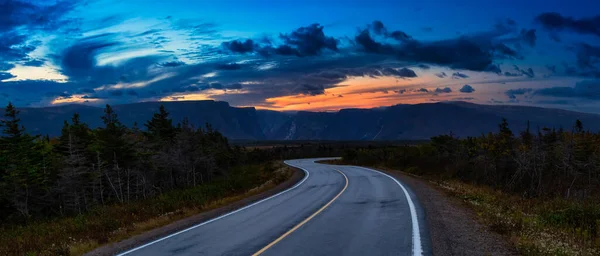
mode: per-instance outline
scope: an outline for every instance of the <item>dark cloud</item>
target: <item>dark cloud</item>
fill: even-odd
[[[531,68],[523,69],[519,68],[518,66],[514,65],[514,69],[519,72],[520,72],[520,74],[528,77],[531,78],[535,77],[535,73],[534,72]]]
[[[239,40],[235,40],[227,42],[223,42],[222,45],[225,48],[235,53],[250,53],[254,51],[255,51],[255,45],[253,40],[249,39],[248,39],[244,41]]]
[[[0,81],[5,80],[12,78],[16,77],[10,73],[6,72],[0,72]]]
[[[578,98],[594,100],[600,100],[600,80],[586,80],[576,83],[574,87],[554,87],[539,89],[535,91],[535,95],[539,95],[556,97],[569,98]]]
[[[462,87],[461,87],[459,91],[462,93],[471,93],[475,91],[475,89],[471,86],[467,84],[466,84]]]
[[[41,59],[31,59],[29,60],[28,60],[21,65],[25,66],[40,67],[44,65],[45,64],[45,60]]]
[[[113,90],[110,88],[118,83],[131,83],[148,81],[164,74],[160,72],[153,72],[153,69],[169,67],[175,69],[180,69],[183,67],[177,62],[164,62],[167,57],[166,55],[153,55],[131,58],[112,65],[98,65],[97,60],[99,55],[104,53],[117,54],[128,51],[130,48],[120,43],[118,39],[120,35],[116,34],[100,34],[94,36],[82,38],[76,41],[64,49],[61,54],[55,57],[55,62],[59,64],[61,73],[69,78],[69,80],[75,83],[78,89],[87,88],[94,88],[101,87],[100,94],[102,90]]]
[[[422,69],[430,69],[430,66],[428,65],[422,64],[418,64],[420,65],[416,66]]]
[[[243,88],[242,84],[238,83],[232,83],[234,84],[230,84],[225,88],[230,89],[241,89]]]
[[[427,43],[415,42],[409,43],[397,50],[396,55],[399,59],[403,60],[428,63],[446,66],[455,69],[462,69],[478,71],[485,71],[493,63],[492,54],[473,42],[464,38],[453,40],[449,40]]]
[[[530,93],[534,90],[530,88],[519,88],[517,89],[510,89],[506,91],[505,90],[505,95],[510,99],[516,99],[516,95],[523,95],[529,93]]]
[[[283,43],[279,45],[274,45],[270,40],[264,41],[262,45],[255,43],[251,38],[244,41],[236,40],[222,43],[222,46],[232,52],[237,53],[250,53],[255,52],[265,56],[274,55],[281,55],[288,56],[292,55],[300,57],[321,55],[323,51],[328,50],[335,52],[338,51],[338,40],[332,37],[326,36],[323,30],[324,27],[316,23],[305,27],[301,27],[288,34],[282,34],[278,37]]]
[[[10,62],[19,62],[28,60],[28,54],[32,52],[36,48],[34,45],[28,44],[28,38],[24,35],[14,32],[8,32],[0,33],[0,71],[5,71],[15,66]]]
[[[96,67],[96,57],[99,51],[118,45],[118,42],[112,41],[114,34],[102,34],[95,36],[82,39],[76,42],[76,43],[65,49],[61,56],[60,64],[61,64],[62,73],[70,77],[80,77],[89,75],[89,71]]]
[[[225,85],[221,83],[215,82],[207,84],[205,84],[201,85],[197,87],[186,87],[185,91],[198,91],[195,89],[190,89],[193,88],[198,88],[198,90],[205,90],[209,89],[220,90],[225,90],[242,89],[243,87],[242,85],[238,83],[234,83]]]
[[[530,78],[531,78],[535,77],[535,73],[531,68],[523,69],[522,69],[515,65],[513,65],[513,69],[517,72],[504,72],[504,75],[508,77],[526,76]]]
[[[551,32],[549,33],[549,37],[552,41],[556,42],[560,42],[562,41],[559,35],[557,35],[559,34],[555,32]]]
[[[102,99],[101,97],[94,95],[83,95],[82,98],[85,99]]]
[[[454,69],[464,69],[468,70],[501,73],[499,66],[493,64],[494,58],[515,58],[519,54],[504,43],[518,40],[522,36],[509,23],[496,26],[493,30],[459,37],[460,38],[428,42],[415,40],[409,35],[401,31],[390,31],[379,21],[375,21],[364,29],[360,30],[353,39],[353,43],[357,46],[357,50],[364,55],[376,54],[392,57],[399,61],[404,61],[445,66]],[[221,46],[232,53],[255,53],[265,56],[279,55],[288,56],[319,56],[327,52],[338,52],[338,40],[332,37],[326,36],[323,31],[323,27],[318,24],[314,24],[309,26],[300,28],[288,34],[281,34],[279,44],[271,40],[257,40],[249,39],[224,42]],[[531,42],[533,31],[524,31],[524,35]],[[509,40],[501,38],[506,37],[513,32],[513,38]]]
[[[433,32],[433,28],[431,27],[424,27],[421,29],[425,32]]]
[[[147,30],[136,35],[137,36],[145,36],[158,34],[163,31],[161,30],[163,29],[150,29],[148,30]]]
[[[75,1],[57,1],[56,3],[46,4],[41,4],[31,1],[3,0],[5,1],[0,1],[0,32],[4,32],[12,30],[18,27],[25,27],[29,29],[44,30],[48,31],[57,29],[71,21],[63,17],[75,7]]]
[[[357,44],[361,46],[364,51],[368,53],[387,54],[393,54],[394,50],[392,46],[390,45],[384,44],[377,42],[371,37],[370,32],[368,29],[366,29],[362,31],[357,35],[356,35],[354,39]]]
[[[115,91],[111,91],[110,94],[112,96],[123,96],[124,92],[123,94],[123,90],[113,90]]]
[[[169,62],[164,62],[160,64],[160,66],[165,67],[177,67],[181,66],[186,65],[186,63],[181,61],[167,61]]]
[[[0,62],[0,71],[4,71],[12,69],[14,66],[14,64]]]
[[[398,41],[405,42],[412,40],[412,37],[405,33],[406,32],[399,31],[395,31],[389,32],[382,22],[375,20],[377,21],[373,21],[371,25],[367,27],[367,30],[371,30],[375,35],[378,35],[386,38],[390,38],[394,39]]]
[[[463,73],[458,72],[454,72],[452,75],[452,78],[457,79],[462,79],[469,78],[469,76]]]
[[[530,78],[531,78],[535,77],[535,73],[534,72],[531,68],[527,68],[527,70],[521,70],[521,73],[526,76]]]
[[[390,33],[389,32],[388,37],[389,37],[397,40],[403,42],[407,42],[412,40],[412,37],[405,33],[406,32],[398,31],[394,31]]]
[[[417,75],[413,70],[406,68],[402,68],[397,70],[392,68],[384,68],[381,72],[383,73],[381,74],[388,76],[405,77],[412,78],[417,77]]]
[[[303,84],[299,86],[295,88],[294,88],[293,92],[295,93],[299,93],[307,95],[315,96],[316,95],[324,94],[325,87],[322,85],[317,85]]]
[[[498,44],[495,47],[496,52],[500,54],[502,56],[506,56],[511,57],[520,58],[519,54],[514,50],[502,43]]]
[[[508,77],[513,77],[522,76],[522,74],[520,73],[512,73],[507,71],[503,73],[505,74],[504,75]]]
[[[48,92],[44,94],[48,97],[56,97],[67,98],[71,98],[72,96],[72,94],[67,91],[59,92],[53,91],[55,92]]]
[[[49,3],[43,4],[38,2],[28,1],[5,0],[0,2],[0,71],[8,70],[13,65],[8,63],[20,62],[27,65],[30,60],[28,54],[37,48],[39,41],[31,40],[31,35],[38,31],[59,31],[72,21],[64,17],[74,8],[75,2],[71,1],[59,1],[56,3]]]
[[[441,73],[436,73],[435,75],[440,78],[448,77],[446,76],[448,75],[444,72],[439,72]]]
[[[436,88],[434,92],[437,93],[448,93],[452,92],[451,88],[447,87],[443,88]]]
[[[522,40],[530,46],[533,47],[535,46],[536,40],[537,38],[535,33],[536,31],[535,29],[531,29],[527,30],[528,29],[523,29],[522,28],[521,33]]]
[[[425,88],[421,88],[415,91],[420,92],[426,92],[426,93],[430,91]]]
[[[577,56],[576,54],[577,61],[577,65],[580,69],[576,73],[583,76],[587,76],[600,77],[600,46],[595,46],[585,43],[581,43],[577,48]]]
[[[596,16],[588,18],[577,19],[572,17],[567,17],[555,12],[550,12],[548,13],[543,13],[537,16],[535,20],[541,24],[545,28],[549,30],[569,30],[577,33],[584,34],[590,34],[600,36],[600,16]]]
[[[496,73],[496,74],[501,75],[502,72],[498,65],[489,65],[484,71]]]
[[[389,55],[403,61],[408,61],[426,63],[449,67],[453,69],[460,69],[491,72],[501,74],[499,67],[493,64],[495,59],[510,58],[522,58],[518,52],[506,44],[512,44],[516,45],[520,42],[524,42],[530,45],[534,45],[536,39],[535,30],[529,30],[517,31],[514,23],[508,21],[497,24],[492,30],[477,33],[464,35],[454,39],[427,42],[415,40],[408,36],[398,44],[391,44],[384,40],[378,40],[372,35],[388,35],[383,38],[389,38],[390,33],[386,32],[382,24],[376,23],[362,30],[355,36],[354,41],[361,51],[368,53]]]
[[[217,70],[238,70],[242,68],[242,65],[235,63],[228,63],[224,64],[218,64],[216,67]]]

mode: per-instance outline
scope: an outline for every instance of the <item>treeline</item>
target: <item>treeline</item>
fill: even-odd
[[[102,117],[105,126],[93,130],[80,121],[79,115],[75,113],[70,121],[65,121],[61,135],[56,138],[29,135],[20,124],[17,109],[9,103],[1,120],[2,135],[0,137],[0,219],[18,221],[26,220],[32,217],[44,217],[83,213],[96,206],[117,203],[124,203],[156,196],[178,188],[186,188],[209,182],[217,177],[230,175],[229,170],[241,164],[256,163],[243,148],[230,146],[227,139],[208,125],[204,128],[193,127],[186,119],[175,125],[162,105],[152,118],[144,124],[144,130],[135,125],[129,129],[120,122],[117,115],[108,104]]]
[[[433,137],[429,143],[418,145],[350,150],[344,152],[343,159],[349,163],[366,165],[381,165],[421,175],[458,179],[471,183],[486,185],[527,198],[561,198],[569,200],[596,201],[600,198],[600,134],[586,131],[579,119],[575,122],[573,128],[569,130],[546,128],[531,129],[528,125],[526,130],[516,135],[509,128],[508,123],[503,119],[496,132],[482,135],[478,137],[458,138],[452,135],[444,135]]]

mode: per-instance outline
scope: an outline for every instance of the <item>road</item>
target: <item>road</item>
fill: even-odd
[[[303,180],[290,189],[235,211],[162,238],[120,254],[122,255],[430,255],[431,253],[423,212],[411,190],[386,174],[361,167],[329,165],[314,163],[315,159],[287,160],[289,165],[302,169],[306,174]]]

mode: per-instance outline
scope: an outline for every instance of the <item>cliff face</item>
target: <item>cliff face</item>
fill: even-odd
[[[231,139],[238,140],[394,140],[409,139],[427,139],[435,135],[451,133],[461,137],[475,136],[496,130],[502,118],[506,118],[512,130],[516,132],[524,130],[529,120],[531,129],[549,127],[571,129],[577,119],[581,120],[586,128],[595,131],[600,130],[600,115],[582,113],[553,109],[517,106],[502,106],[480,105],[462,102],[440,103],[428,103],[412,105],[398,105],[386,108],[368,109],[344,109],[337,112],[309,112],[287,113],[249,108],[231,107],[227,102],[203,101],[186,101],[182,102],[147,102],[113,106],[123,124],[131,126],[135,123],[143,130],[144,124],[158,109],[162,103],[169,112],[175,123],[181,121],[186,116],[195,127],[203,127],[208,123]],[[23,108],[20,115],[23,125],[32,133],[54,136],[59,135],[64,120],[69,120],[74,113],[79,113],[82,121],[87,123],[93,128],[101,126],[102,108],[79,105],[66,105],[57,107],[35,108]]]

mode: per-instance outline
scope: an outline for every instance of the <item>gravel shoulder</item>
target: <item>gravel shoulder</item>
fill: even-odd
[[[513,245],[505,237],[490,230],[484,225],[477,221],[478,217],[464,202],[447,194],[439,188],[427,181],[398,171],[392,171],[377,169],[393,176],[411,188],[413,192],[417,195],[419,202],[424,209],[431,239],[432,249],[433,255],[439,256],[454,255],[519,255]]]
[[[246,198],[220,208],[215,209],[192,216],[169,224],[162,227],[151,230],[122,241],[106,245],[98,248],[84,255],[113,255],[141,245],[179,231],[184,229],[230,212],[276,194],[291,187],[300,181],[305,176],[304,172],[299,169],[290,167],[294,171],[293,175],[289,179],[269,190]]]

